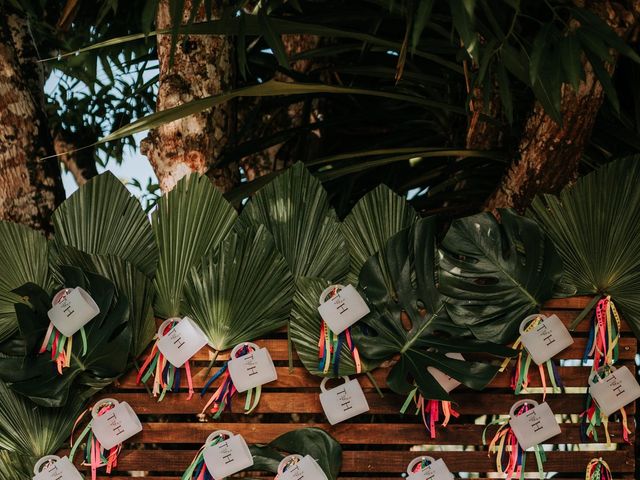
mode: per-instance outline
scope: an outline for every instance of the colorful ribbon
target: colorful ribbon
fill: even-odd
[[[201,391],[200,396],[203,397],[211,385],[216,379],[221,378],[221,382],[218,388],[207,402],[200,415],[204,415],[207,409],[213,404],[211,411],[214,415],[214,419],[218,419],[224,410],[231,407],[232,398],[237,391],[231,378],[228,368],[228,364],[230,359],[209,379]],[[258,405],[261,396],[262,386],[248,390],[244,408],[246,414],[251,413]],[[250,345],[243,345],[236,353],[236,357],[245,355],[255,350]]]
[[[181,381],[181,369],[176,367],[170,363],[158,348],[158,343],[161,337],[156,334],[155,338],[155,342],[148,356],[140,369],[136,378],[136,383],[147,382],[152,375],[154,380],[152,393],[154,397],[158,397],[158,402],[162,401],[168,391],[176,392],[180,389]],[[194,393],[193,383],[189,360],[184,365],[185,372],[187,379],[188,389],[188,400],[191,399]],[[162,332],[162,336],[166,335],[180,320],[176,320],[169,322]]]
[[[501,425],[489,445],[489,455],[496,453],[496,468],[498,472],[506,475],[506,480],[510,480],[515,477],[524,480],[526,465],[526,453],[520,446],[514,433],[509,424],[509,419],[497,419],[488,424],[483,431],[483,444],[486,445],[486,433],[488,428],[493,425]],[[545,476],[543,464],[546,460],[546,455],[541,445],[537,445],[533,447],[540,479],[543,480]],[[530,406],[526,404],[519,406],[515,413],[516,417],[528,411]]]
[[[612,480],[613,478],[612,474],[608,465],[606,461],[601,458],[593,458],[587,466],[585,474],[585,480]]]
[[[84,457],[82,464],[91,468],[91,476],[92,480],[96,480],[97,476],[97,469],[101,467],[106,467],[106,473],[110,474],[113,468],[117,466],[117,460],[122,448],[122,444],[119,444],[109,450],[108,455],[92,433],[92,422],[90,421],[75,442],[73,436],[77,427],[87,412],[91,412],[91,409],[84,411],[76,420],[72,429],[70,443],[72,447],[68,458],[72,461],[78,448],[81,444],[82,440],[86,438]],[[113,404],[107,404],[98,411],[97,415],[101,416],[115,407]]]
[[[209,444],[205,443],[196,454],[193,460],[182,476],[180,480],[215,480],[208,470],[204,461],[204,450],[209,446],[213,446],[224,440],[222,435],[217,435]]]
[[[61,333],[50,323],[46,334],[38,353],[41,354],[47,351],[51,352],[51,358],[57,365],[57,371],[61,376],[63,372],[63,368],[69,367],[71,362],[73,346],[73,336],[67,337]],[[80,331],[82,342],[82,349],[81,356],[85,356],[87,352],[87,337],[83,326]]]
[[[342,346],[346,343],[354,361],[356,368],[356,373],[361,373],[361,362],[359,352],[352,339],[350,327],[338,335],[332,332],[326,323],[322,320],[318,345],[318,350],[319,364],[318,369],[327,374],[333,364],[333,374],[339,376],[339,369]],[[334,297],[337,293],[337,287],[331,291],[330,298]]]
[[[593,363],[589,377],[591,380],[599,376],[599,371],[615,364],[619,357],[619,345],[621,322],[619,314],[610,296],[606,296],[598,301],[593,317],[586,349],[583,358],[583,363],[593,358]],[[604,428],[607,445],[611,445],[611,440],[608,425],[608,419],[592,399],[588,391],[585,397],[585,409],[581,414],[581,426],[580,430],[582,442],[592,439],[598,442],[597,428],[602,425]],[[619,410],[622,421],[622,434],[625,442],[629,442],[630,431],[626,412],[623,408]]]
[[[446,427],[452,417],[457,418],[461,415],[453,407],[451,401],[431,400],[426,400],[416,387],[410,392],[400,411],[403,415],[413,400],[416,406],[416,415],[421,414],[423,422],[430,435],[430,439],[435,439],[437,434],[436,425],[442,417],[442,427]]]

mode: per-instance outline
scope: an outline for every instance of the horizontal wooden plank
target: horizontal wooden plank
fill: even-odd
[[[132,439],[131,443],[142,444],[188,444],[202,444],[211,432],[217,429],[229,430],[242,435],[248,443],[266,443],[283,434],[301,428],[312,427],[324,429],[343,445],[367,444],[372,445],[414,445],[429,444],[452,445],[481,445],[484,425],[450,423],[446,428],[438,425],[436,439],[432,439],[418,417],[414,417],[417,423],[344,423],[333,426],[323,423],[167,423],[144,423],[142,432]],[[561,434],[549,440],[548,444],[581,443],[579,424],[563,423]],[[620,423],[612,423],[609,429],[613,443],[622,442],[622,427]],[[604,431],[601,427],[598,431],[600,440],[604,438]],[[489,427],[488,435],[495,433],[496,427]]]
[[[170,451],[154,450],[123,450],[118,460],[117,472],[134,470],[164,472],[183,472],[195,456],[196,450],[174,450]],[[584,470],[590,459],[597,455],[607,461],[614,472],[630,473],[634,471],[633,448],[624,450],[593,452],[585,451],[563,452],[557,451],[547,452],[546,472],[579,472]],[[353,473],[383,472],[389,474],[403,472],[412,458],[418,456],[421,452],[403,451],[348,451],[343,451],[342,473]],[[490,457],[486,451],[460,451],[450,452],[438,451],[429,453],[435,457],[442,458],[452,472],[495,472],[495,457]],[[535,471],[535,461],[527,462],[527,471]],[[85,471],[88,467],[79,467]]]
[[[255,341],[258,346],[268,348],[271,356],[274,361],[288,361],[288,349],[286,339],[260,339]],[[576,337],[574,344],[561,353],[557,358],[570,359],[582,359],[587,342],[586,337]],[[630,359],[634,358],[637,347],[637,343],[634,337],[623,337],[620,341],[620,359]],[[206,347],[193,356],[193,360],[207,363],[213,358],[214,354],[210,348]],[[229,359],[229,351],[221,352],[217,357],[218,365]],[[294,350],[293,359],[298,360],[297,354]]]
[[[318,388],[322,378],[310,374],[304,367],[295,367],[291,374],[288,367],[275,367],[278,375],[277,380],[263,386],[264,390],[288,388]],[[591,367],[559,367],[558,371],[565,387],[586,387]],[[130,390],[141,391],[145,388],[143,384],[136,384],[136,372],[132,371],[123,377],[118,384],[118,390]],[[487,388],[510,388],[511,377],[514,361],[508,369],[498,374]],[[193,385],[198,390],[204,386],[208,379],[205,375],[210,370],[206,367],[196,367],[192,369],[193,375]],[[383,389],[387,388],[386,379],[389,368],[380,368],[371,372],[378,386]],[[542,387],[539,370],[534,364],[529,373],[531,387]],[[366,375],[359,375],[359,380],[363,389],[375,389],[374,385]],[[624,363],[632,370],[635,366],[632,360],[628,360]],[[184,378],[181,382],[182,392],[188,387]],[[218,378],[211,386],[211,388],[217,387],[222,380]],[[548,373],[545,367],[545,374],[549,383]],[[151,386],[151,380],[147,383]]]
[[[559,309],[582,310],[587,307],[594,297],[591,296],[573,296],[575,297],[559,298],[553,298],[544,303],[543,309]]]
[[[108,395],[121,401],[127,401],[138,414],[199,414],[206,403],[206,399],[195,395],[191,400],[187,400],[187,393],[178,393],[167,395],[161,403],[146,393],[109,392]],[[542,395],[536,394],[517,397],[508,393],[483,394],[454,392],[452,396],[462,414],[469,415],[498,414],[507,414],[512,404],[518,399],[529,398],[542,402]],[[266,392],[262,396],[255,413],[322,413],[318,393],[294,392]],[[555,414],[573,414],[582,412],[584,395],[580,394],[548,395],[547,400]],[[372,414],[397,414],[404,400],[401,396],[389,393],[382,398],[374,392],[367,392],[366,395]],[[243,413],[244,394],[240,394],[232,404],[232,412]],[[635,404],[627,407],[628,414],[635,412]]]

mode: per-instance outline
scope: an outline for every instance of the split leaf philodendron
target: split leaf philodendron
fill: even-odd
[[[392,359],[399,355],[398,361],[392,368],[387,379],[388,386],[398,393],[407,393],[412,390],[414,381],[424,398],[449,400],[448,394],[427,370],[430,365],[474,389],[482,389],[489,383],[497,372],[497,367],[485,363],[460,360],[447,357],[446,353],[484,352],[499,356],[510,356],[516,353],[512,350],[493,343],[474,339],[466,328],[455,324],[448,318],[444,296],[437,290],[435,282],[435,239],[436,219],[431,217],[418,220],[413,227],[402,231],[391,238],[383,249],[367,261],[360,272],[360,289],[365,294],[371,308],[371,313],[357,323],[354,329],[354,339],[364,360],[375,364]]]
[[[49,354],[37,355],[37,347],[42,341],[49,325],[48,311],[52,296],[37,285],[28,284],[20,289],[20,293],[28,296],[32,307],[22,304],[15,304],[20,332],[0,345],[0,377],[15,391],[29,398],[40,406],[59,407],[66,404],[71,390],[75,387],[87,392],[96,392],[108,385],[126,370],[131,342],[131,330],[128,322],[129,314],[128,300],[122,294],[116,301],[114,284],[102,276],[83,271],[75,267],[61,267],[65,287],[81,287],[91,295],[101,312],[84,327],[86,342],[76,339],[69,353],[70,357],[69,365],[58,374]]]
[[[159,263],[154,283],[157,294],[155,301],[155,313],[162,318],[178,317],[183,314],[180,310],[185,282],[190,270],[199,264],[206,254],[217,247],[230,231],[237,217],[237,213],[206,176],[193,173],[179,180],[174,188],[161,197],[152,216],[152,225],[159,251]]]
[[[519,324],[526,316],[539,312],[543,303],[551,298],[562,276],[562,262],[551,241],[536,223],[509,210],[499,210],[500,221],[487,212],[456,220],[452,223],[439,248],[439,289],[447,298],[447,310],[453,322],[472,331],[476,338],[502,343],[513,341],[518,335]]]

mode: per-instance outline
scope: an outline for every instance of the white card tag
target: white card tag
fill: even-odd
[[[331,425],[334,425],[348,419],[369,411],[369,406],[363,391],[357,379],[350,379],[346,376],[341,378],[345,379],[345,383],[327,391],[325,387],[328,378],[324,378],[320,385],[321,389],[320,400],[322,407]]]
[[[112,399],[103,399],[96,403],[92,411],[91,429],[96,438],[103,448],[108,450],[122,443],[142,431],[142,426],[137,416],[132,408],[125,402],[120,403],[116,400]],[[102,407],[110,403],[115,404],[114,408],[99,416],[98,413]]]
[[[231,353],[231,359],[228,364],[229,373],[237,391],[241,393],[251,389],[271,382],[277,380],[277,373],[273,362],[267,349],[265,348],[260,348],[254,343],[248,342],[235,346]],[[249,346],[254,350],[239,357],[236,357],[237,352],[245,345]]]
[[[176,319],[169,319],[162,323],[158,331],[158,349],[173,366],[180,368],[202,348],[207,344],[207,338],[199,327],[188,317],[183,317],[165,336],[163,333],[169,324]]]
[[[316,461],[309,454],[303,457],[300,455],[289,455],[282,460],[278,467],[278,480],[328,480],[327,476]]]
[[[639,398],[640,398],[640,387],[634,375],[627,367],[624,366],[617,369],[613,367],[608,367],[613,371],[604,378],[595,381],[595,376],[589,379],[589,392],[592,397],[604,415],[609,416]]]
[[[61,458],[54,455],[48,455],[39,460],[34,467],[34,475],[33,480],[83,480],[82,476],[71,462],[68,457],[65,456]]]
[[[206,467],[215,480],[220,480],[243,470],[253,465],[254,461],[248,446],[243,437],[239,434],[233,435],[230,431],[219,430],[212,433],[208,438],[206,442],[207,446],[204,450],[203,455]],[[214,445],[208,445],[219,435],[225,436],[225,439]]]
[[[526,450],[531,447],[538,445],[551,438],[561,433],[560,427],[554,415],[546,401],[540,404],[532,400],[521,400],[513,405],[510,412],[510,419],[509,423],[522,449]],[[515,411],[517,407],[526,404],[531,404],[535,407],[520,415],[516,416]]]
[[[318,308],[320,315],[334,334],[338,335],[351,326],[370,312],[369,307],[357,291],[351,284],[344,287],[340,285],[332,285],[323,291],[320,298],[320,305]],[[326,297],[330,294],[333,289],[337,289],[337,294],[325,301]]]
[[[462,384],[457,380],[451,377],[438,369],[434,367],[427,367],[427,371],[431,374],[446,392],[449,393],[460,385]],[[449,353],[445,354],[446,357],[458,360],[464,360],[464,357],[459,353]]]
[[[540,315],[531,315],[523,320],[520,326],[520,331],[522,343],[534,362],[539,366],[544,363],[573,344],[574,340],[569,332],[560,319],[555,314],[547,317]],[[540,322],[530,330],[526,330],[526,326],[532,321],[540,317]]]
[[[100,309],[89,293],[79,287],[61,290],[54,298],[52,307],[48,312],[49,319],[56,329],[65,336],[70,337],[100,313]]]
[[[442,459],[435,460],[433,457],[416,457],[409,465],[407,469],[408,480],[452,480],[454,477]],[[416,470],[416,466],[422,463],[425,459],[429,460],[430,464],[420,469]]]

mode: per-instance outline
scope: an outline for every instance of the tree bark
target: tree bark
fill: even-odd
[[[210,168],[214,161],[218,158],[232,136],[231,127],[233,119],[233,103],[229,102],[216,107],[161,126],[151,131],[141,144],[141,150],[148,158],[158,178],[160,187],[163,192],[171,190],[179,179],[192,172],[207,173],[219,190],[226,192],[239,182],[239,172],[236,165],[229,165],[223,168]],[[200,98],[217,94],[233,88],[234,65],[232,42],[229,37],[204,35],[180,36],[175,49],[173,66],[170,66],[171,35],[158,35],[158,52],[160,76],[157,103],[157,111],[175,107]],[[156,25],[158,29],[171,28],[170,0],[161,0],[158,7]],[[183,22],[188,21],[193,2],[188,0],[184,3]],[[202,12],[196,17],[196,21],[204,20],[204,7],[200,7]]]
[[[78,151],[78,144],[83,146],[92,144],[97,140],[94,138],[89,141],[77,142],[77,135],[70,135],[66,132],[59,131],[52,133],[55,151],[64,165],[67,171],[71,173],[77,185],[82,186],[91,178],[98,174],[94,156],[94,148],[84,148]]]
[[[532,113],[526,121],[520,143],[518,147],[519,157],[508,169],[499,186],[486,202],[485,209],[495,212],[498,208],[513,208],[522,213],[526,209],[538,193],[557,193],[565,186],[576,179],[581,158],[592,131],[599,110],[604,98],[604,92],[589,63],[584,60],[585,78],[576,92],[569,85],[563,84],[561,99],[562,125],[558,124],[546,114],[540,103],[536,102]],[[601,1],[586,2],[591,9],[608,23],[620,36],[624,36],[635,23],[634,12],[638,12],[639,0],[633,0],[632,11],[626,10],[619,2]],[[610,72],[613,72],[615,65],[609,65]]]
[[[46,158],[54,153],[53,143],[50,135],[44,108],[44,73],[41,65],[37,61],[37,52],[26,20],[15,14],[5,11],[0,19],[0,106],[0,191],[0,219],[23,224],[46,233],[52,232],[50,220],[52,212],[65,198],[58,159],[54,157]]]

